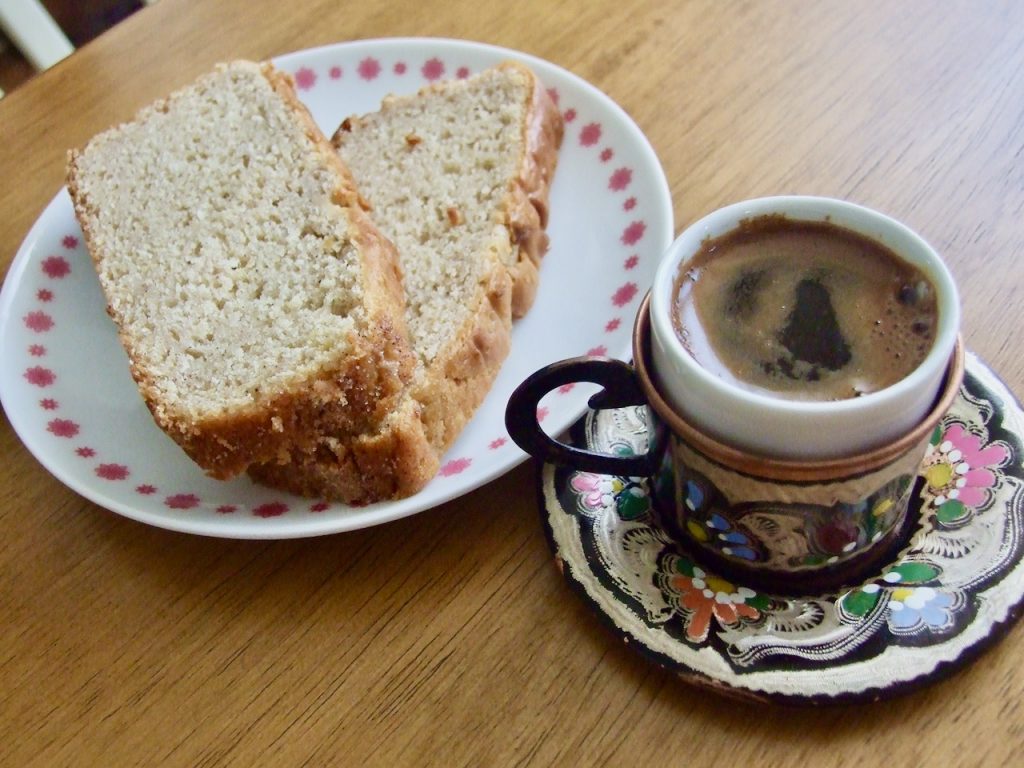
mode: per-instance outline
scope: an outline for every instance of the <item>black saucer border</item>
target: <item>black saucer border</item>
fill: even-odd
[[[956,658],[938,662],[935,668],[910,680],[899,681],[887,686],[883,684],[857,691],[800,695],[758,691],[721,681],[655,650],[634,634],[618,626],[590,595],[584,585],[573,573],[573,564],[561,557],[551,524],[545,489],[549,475],[552,486],[557,467],[535,460],[534,465],[537,506],[546,540],[555,560],[555,565],[571,589],[612,635],[652,663],[688,683],[726,698],[762,704],[778,704],[802,709],[870,704],[905,696],[952,678],[1005,638],[1024,612],[1024,591],[1009,608],[1004,618],[993,622],[988,632],[972,644],[962,650]],[[1024,412],[1019,399],[1002,383],[1012,399],[1010,404],[1005,403],[971,372],[970,365],[965,372],[965,378],[969,375],[991,400],[1000,400],[1003,414],[1008,406]],[[575,445],[586,442],[585,427],[588,416],[584,415],[569,428],[570,442]],[[994,378],[1002,380],[977,357],[971,362],[986,368]],[[1024,439],[1022,435],[1016,435],[1018,444]]]

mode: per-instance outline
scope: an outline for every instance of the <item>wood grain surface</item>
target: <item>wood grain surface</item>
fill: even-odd
[[[303,541],[255,542],[213,540],[152,529],[98,508],[60,485],[23,448],[5,418],[0,432],[0,765],[469,765],[1018,765],[1024,745],[1024,631],[1018,628],[966,670],[941,683],[890,702],[820,710],[797,710],[738,703],[690,688],[615,640],[571,593],[552,564],[534,503],[532,466],[525,465],[463,498],[405,520],[357,532]],[[677,230],[719,205],[764,194],[803,193],[843,197],[883,210],[919,231],[945,256],[961,286],[966,342],[1017,392],[1024,392],[1024,281],[1024,4],[1012,2],[581,2],[432,0],[380,3],[164,0],[132,17],[0,102],[0,261],[5,271],[29,227],[62,183],[65,151],[223,59],[260,58],[331,42],[394,35],[459,37],[503,45],[545,58],[591,81],[621,105],[649,137],[671,182]]]

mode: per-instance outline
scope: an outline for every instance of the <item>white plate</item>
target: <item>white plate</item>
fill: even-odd
[[[630,358],[630,331],[636,309],[673,234],[671,198],[663,170],[645,137],[623,110],[591,85],[550,63],[514,51],[467,42],[436,39],[387,39],[338,44],[281,56],[274,63],[294,75],[299,94],[328,136],[347,115],[375,110],[387,93],[413,92],[434,79],[467,76],[510,57],[528,63],[551,91],[566,119],[566,133],[551,194],[550,249],[544,260],[536,302],[528,316],[514,325],[512,350],[485,402],[444,459],[439,475],[422,491],[409,499],[358,507],[297,497],[255,485],[245,477],[223,483],[208,478],[155,426],[131,378],[65,189],[52,200],[18,250],[0,295],[0,397],[12,425],[26,446],[55,477],[93,502],[125,516],[168,529],[232,538],[283,538],[326,534],[378,524],[425,510],[474,489],[511,469],[526,457],[509,439],[504,427],[504,407],[514,387],[536,369],[562,358],[591,353]],[[585,409],[588,391],[580,385],[567,392],[552,392],[542,404],[545,428],[556,434],[568,427]]]

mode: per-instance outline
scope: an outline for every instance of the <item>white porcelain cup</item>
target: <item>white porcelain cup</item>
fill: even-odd
[[[652,364],[657,386],[670,406],[691,424],[726,445],[766,457],[787,460],[817,460],[841,458],[878,447],[906,433],[928,413],[943,383],[959,333],[960,315],[958,293],[951,274],[934,249],[924,239],[899,222],[883,214],[849,202],[827,198],[796,196],[780,196],[749,200],[717,210],[688,227],[670,246],[654,278],[650,307]],[[767,215],[781,215],[793,221],[824,221],[853,231],[885,246],[924,273],[936,290],[938,321],[934,344],[918,367],[897,383],[864,396],[836,401],[793,400],[747,390],[706,370],[687,350],[673,329],[672,310],[676,277],[706,240],[728,234],[744,220]]]

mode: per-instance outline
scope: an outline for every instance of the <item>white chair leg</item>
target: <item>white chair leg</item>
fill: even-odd
[[[72,53],[74,49],[71,43],[38,0],[0,0],[0,26],[13,43],[37,70],[44,70]]]

